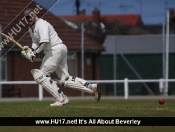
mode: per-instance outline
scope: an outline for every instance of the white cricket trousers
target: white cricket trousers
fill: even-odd
[[[47,51],[42,61],[42,63],[40,69],[41,70],[45,73],[45,74],[50,76],[53,72],[56,72],[58,78],[62,80],[63,79],[65,79],[70,76],[68,72],[67,57],[67,48],[65,44],[60,44],[56,45],[51,49]]]

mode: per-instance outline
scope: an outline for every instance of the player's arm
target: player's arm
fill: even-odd
[[[21,51],[21,55],[27,59],[32,62],[35,60],[36,60],[36,55],[32,50],[32,49],[28,47],[30,46],[24,46],[23,49],[23,51]]]
[[[38,46],[36,43],[37,42],[36,39],[33,37],[32,32],[30,29],[29,31],[31,35],[32,39],[32,46],[31,48],[27,47],[24,47],[24,50],[28,52],[23,53],[25,52],[21,52],[23,56],[30,60],[32,63],[34,59],[35,60],[38,53],[40,53],[49,42],[49,28],[47,23],[45,22],[43,22],[39,24],[36,30],[37,30],[40,37],[40,41]]]
[[[36,55],[42,51],[43,51],[43,50],[48,43],[49,42],[43,42],[38,45],[40,46],[37,46],[37,47],[32,44],[31,50],[32,48],[32,50]]]
[[[23,47],[24,51],[21,51],[22,56],[23,56],[29,60],[29,61],[33,62],[36,58],[38,53],[40,53],[44,48],[47,44],[47,42],[42,42],[44,43],[40,43],[37,47],[37,44],[33,43],[31,48],[27,46],[25,46]]]
[[[34,49],[38,47],[38,42],[37,41],[33,36],[32,30],[33,29],[29,28],[29,32],[32,40],[32,46],[30,49],[29,46],[24,46],[23,49],[25,51],[21,51],[21,55],[27,59],[32,62],[36,59],[36,55],[33,51],[32,49]]]
[[[32,47],[30,48],[29,46],[25,46],[23,47],[24,51],[21,51],[22,56],[26,58],[30,61],[33,62],[36,58],[38,53],[40,53],[45,47],[48,43],[49,42],[42,42],[44,43],[40,43],[38,46],[36,43],[32,43]]]
[[[43,51],[43,50],[45,47],[49,42],[49,27],[47,22],[41,21],[41,22],[37,27],[38,34],[40,38],[39,45],[38,45],[34,43],[32,45],[32,49],[35,54],[36,55],[42,51]]]

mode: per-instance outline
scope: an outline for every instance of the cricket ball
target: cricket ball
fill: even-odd
[[[165,102],[165,100],[163,99],[159,99],[159,104],[163,105]]]

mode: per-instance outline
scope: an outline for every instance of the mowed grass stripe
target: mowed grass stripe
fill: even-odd
[[[50,101],[45,101],[37,102],[39,101],[25,102],[0,102],[0,116],[11,117],[11,116],[16,117],[69,117],[132,117],[130,116],[140,117],[144,116],[145,117],[169,116],[175,116],[175,110],[174,103],[175,105],[175,100],[173,100],[167,99],[169,100],[165,100],[165,104],[163,105],[158,104],[158,100],[101,100],[101,101],[97,103],[96,101],[92,100],[71,100],[70,103],[61,107],[50,107],[49,104],[54,102]]]

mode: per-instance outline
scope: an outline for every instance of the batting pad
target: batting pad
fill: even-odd
[[[84,85],[86,84],[86,81],[85,80],[78,77],[72,76],[71,75],[67,81],[73,81],[78,83],[82,83],[80,84]]]
[[[59,88],[58,88],[56,83],[54,83],[56,82],[52,80],[51,77],[46,77],[46,76],[41,70],[37,69],[32,69],[31,72],[33,76],[35,81],[39,84],[45,89],[58,101],[62,101],[64,100],[62,96],[60,96],[60,94],[58,92]]]
[[[65,81],[64,83],[64,87],[69,88],[71,88],[79,90],[92,94],[94,94],[94,92],[90,89],[77,82],[71,81]]]

